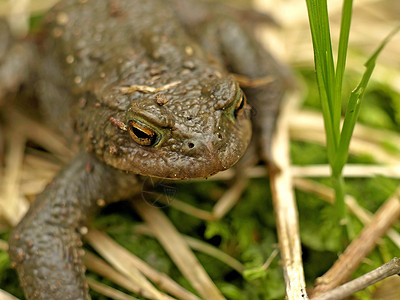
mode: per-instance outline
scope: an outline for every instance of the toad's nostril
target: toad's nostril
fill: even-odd
[[[202,158],[207,158],[207,159],[215,155],[214,150],[215,152],[215,148],[213,144],[213,141],[209,141],[199,138],[192,138],[185,141],[182,146],[182,150],[184,154],[189,156],[192,157]]]

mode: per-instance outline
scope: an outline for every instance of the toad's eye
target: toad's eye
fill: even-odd
[[[158,134],[152,129],[142,123],[142,122],[134,120],[130,120],[128,123],[128,128],[131,138],[138,144],[144,146],[154,146],[159,142],[160,138]]]
[[[235,108],[234,113],[235,119],[238,116],[245,105],[246,103],[246,98],[242,90],[240,89],[239,91],[237,103]]]

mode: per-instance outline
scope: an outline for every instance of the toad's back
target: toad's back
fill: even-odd
[[[145,175],[172,178],[204,177],[230,167],[243,155],[250,138],[250,123],[244,98],[236,82],[230,78],[226,71],[205,53],[187,34],[172,12],[166,6],[166,0],[134,1],[130,0],[112,1],[103,0],[93,1],[68,0],[60,2],[47,18],[49,35],[43,47],[44,56],[42,89],[45,108],[49,119],[60,126],[63,131],[73,131],[68,124],[74,124],[85,146],[103,161],[117,168]]]
[[[145,1],[109,1],[105,0],[91,1],[67,0],[58,4],[46,18],[50,25],[49,40],[54,41],[54,47],[60,61],[70,62],[72,72],[81,75],[81,87],[88,82],[98,79],[101,72],[112,71],[116,72],[105,77],[103,82],[111,83],[116,80],[115,76],[121,76],[126,69],[137,75],[137,79],[142,78],[142,84],[152,75],[148,73],[154,62],[162,63],[168,70],[171,77],[177,75],[170,72],[182,69],[185,61],[190,60],[195,57],[205,64],[205,59],[200,50],[194,55],[189,56],[185,50],[187,46],[193,47],[193,42],[186,34],[171,11],[166,6],[164,1],[155,0]],[[119,6],[112,7],[110,3],[114,3]],[[67,56],[73,56],[73,60]]]

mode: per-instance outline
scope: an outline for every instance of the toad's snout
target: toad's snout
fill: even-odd
[[[190,138],[185,140],[182,144],[182,148],[181,150],[183,154],[189,157],[203,157],[212,162],[218,162],[219,158],[218,152],[223,146],[224,142],[217,136],[209,137],[205,139],[201,137],[199,138]]]
[[[187,167],[188,170],[192,170],[194,173],[187,177],[206,177],[212,174],[231,166],[235,162],[232,162],[229,156],[223,154],[227,154],[220,150],[224,147],[224,142],[217,136],[208,139],[198,138],[193,138],[187,139],[183,142],[181,147],[182,153],[188,157],[197,158],[195,163],[191,167]],[[199,158],[203,158],[200,160]]]

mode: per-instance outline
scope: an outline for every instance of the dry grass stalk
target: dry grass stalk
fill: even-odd
[[[353,197],[347,196],[346,199],[346,204],[350,211],[356,215],[364,225],[368,224],[372,221],[373,217],[372,213],[360,207],[356,201]],[[392,228],[388,230],[386,234],[396,246],[400,249],[400,234],[393,228]]]
[[[45,174],[43,175],[53,176],[58,173],[63,164],[63,163],[55,159],[53,155],[47,152],[42,151],[31,148],[28,148],[25,154],[24,160],[24,164],[23,175],[30,179],[29,175],[31,175],[32,171],[37,170]]]
[[[272,159],[279,171],[271,172],[271,184],[274,208],[280,249],[286,285],[286,291],[288,300],[308,299],[306,291],[303,267],[302,262],[302,255],[299,231],[298,217],[289,165],[290,165],[289,152],[289,127],[288,129],[289,116],[296,100],[292,95],[284,105],[280,116],[278,120],[272,147]]]
[[[171,258],[187,279],[201,296],[206,299],[212,299],[214,300],[225,299],[216,287],[195,256],[179,233],[162,212],[156,208],[147,204],[142,201],[134,201],[133,204],[137,211],[150,227]]]
[[[351,295],[360,290],[364,289],[373,284],[393,275],[400,274],[400,258],[394,258],[385,264],[374,270],[364,275],[330,291],[326,293],[311,299],[318,300],[338,300],[343,299]]]
[[[365,227],[364,228],[356,239],[354,239],[335,263],[323,276],[317,279],[315,287],[312,293],[313,296],[317,296],[330,290],[338,286],[347,280],[356,269],[365,257],[372,251],[376,244],[380,239],[388,230],[400,217],[400,188],[398,188],[394,195],[387,200],[384,203],[375,214],[370,224]]]
[[[271,13],[277,20],[282,29],[278,33],[264,32],[262,37],[274,53],[292,66],[313,68],[313,53],[305,2],[294,0],[256,0],[255,4],[264,11]],[[348,58],[348,69],[354,72],[361,73],[363,69],[362,67],[366,59],[366,55],[370,54],[381,41],[383,36],[397,25],[400,6],[396,1],[388,0],[360,0],[354,2],[354,9],[350,39],[350,54]],[[374,81],[390,86],[396,91],[400,92],[398,65],[400,61],[398,53],[400,42],[400,37],[396,36],[379,57],[379,64],[375,70]],[[342,1],[329,0],[328,4],[331,23],[331,28],[334,48],[338,41]],[[364,35],[368,32],[368,38]]]
[[[182,236],[190,248],[197,251],[208,255],[220,261],[234,269],[239,273],[242,273],[245,269],[243,265],[236,259],[215,247],[203,241],[190,237],[191,236],[182,235]],[[143,234],[154,237],[152,230],[146,225],[139,225],[135,227],[137,233]]]
[[[32,149],[28,148],[25,153],[24,162],[21,173],[20,190],[21,194],[26,195],[36,195],[40,193],[44,188],[55,176],[62,167],[62,163],[54,158],[55,157],[50,155],[42,151],[35,151]]]
[[[6,154],[4,176],[2,183],[0,186],[0,213],[9,224],[16,225],[20,219],[26,212],[28,208],[28,202],[20,195],[19,184],[21,173],[21,169],[24,153],[26,139],[20,128],[16,126],[12,126],[8,133],[7,140],[8,150]]]
[[[108,286],[100,283],[94,280],[89,278],[87,280],[90,287],[92,289],[103,295],[104,295],[112,299],[119,300],[139,300],[139,299],[128,295],[122,292]]]
[[[207,211],[203,210],[172,197],[163,195],[158,195],[160,202],[164,204],[172,207],[187,214],[203,220],[209,221],[213,221],[218,220],[224,217],[235,205],[240,199],[242,194],[246,188],[248,184],[247,176],[236,176],[238,174],[231,173],[232,177],[236,177],[235,180],[231,186],[222,196],[214,206],[212,212]]]
[[[202,220],[210,221],[215,220],[215,216],[211,212],[201,209],[182,201],[175,198],[169,197],[171,196],[166,197],[165,195],[157,195],[161,197],[159,197],[160,202],[164,204],[172,207],[176,209],[189,215],[193,216]]]
[[[14,0],[10,2],[10,12],[8,16],[8,20],[11,29],[16,36],[23,37],[27,35],[29,31],[29,23],[30,13],[28,7],[30,0]]]
[[[30,15],[33,15],[45,12],[46,11],[57,2],[60,0],[36,0],[34,1],[29,1],[27,9]],[[0,4],[0,17],[2,17],[9,16],[11,12],[12,8],[13,1],[1,1]]]
[[[315,194],[316,195],[326,201],[332,204],[334,202],[335,196],[333,189],[331,188],[316,182],[302,178],[295,178],[294,183],[295,187],[303,191]],[[370,223],[373,217],[372,213],[361,207],[353,197],[349,195],[346,195],[345,202],[348,209],[352,213],[365,225]],[[400,250],[400,234],[392,228],[388,230],[387,235]]]
[[[0,299],[3,300],[17,300],[19,299],[15,297],[5,291],[1,289],[0,290]]]
[[[390,178],[400,178],[400,164],[392,165],[387,165],[383,166],[379,165],[372,165],[350,164],[346,164],[343,170],[343,174],[345,178],[365,178],[379,176],[384,176]],[[329,165],[308,165],[306,166],[292,166],[291,170],[293,177],[301,178],[312,177],[330,177],[330,169]]]
[[[53,176],[49,178],[40,178],[30,180],[22,181],[20,185],[20,190],[22,194],[27,195],[36,195],[43,191],[45,187],[51,180],[54,176]],[[35,175],[35,172],[31,173]]]
[[[260,269],[261,270],[267,270],[272,262],[279,253],[279,249],[277,247],[271,254]]]
[[[218,201],[213,208],[212,214],[215,220],[219,220],[229,212],[240,199],[244,191],[248,185],[248,181],[244,175],[242,177],[239,173],[232,185],[223,195]]]
[[[380,299],[385,300],[396,300],[400,299],[400,276],[394,276],[387,278],[381,282],[377,285],[372,294],[372,299],[376,300]]]
[[[131,259],[131,254],[127,250],[113,242],[110,238],[106,236],[95,230],[91,230],[86,234],[85,238],[92,246],[99,253],[108,261],[118,270],[129,278],[152,295],[154,299],[161,300],[167,299],[166,295],[162,293],[154,287],[140,271],[135,264]]]
[[[372,142],[360,140],[355,136],[352,140],[349,153],[359,155],[372,155],[375,161],[386,164],[398,164],[400,161],[400,155],[392,153],[386,149],[381,145]],[[311,142],[325,146],[325,139],[324,135],[320,132],[314,132],[310,131],[302,134],[293,133],[293,139],[301,141]]]
[[[378,129],[358,123],[355,128],[354,132],[354,136],[358,139],[378,144],[391,144],[400,150],[400,135],[396,132],[383,129]],[[294,130],[299,127],[303,130],[322,131],[323,129],[323,121],[321,112],[314,111],[307,109],[302,109],[295,112],[290,120],[290,128]]]
[[[203,253],[215,258],[236,270],[238,273],[242,274],[245,268],[240,262],[231,256],[230,256],[224,252],[213,246],[207,243],[189,236],[184,236],[184,238],[187,243],[191,248],[195,250]]]
[[[380,165],[346,164],[343,170],[343,174],[345,178],[366,178],[378,176],[384,176],[390,178],[400,178],[400,164]],[[317,165],[312,165],[302,166],[292,165],[290,168],[293,178],[298,178],[317,177],[321,178],[330,176],[330,167],[326,164],[321,164]],[[269,175],[264,166],[255,166],[246,170],[246,174],[247,178],[263,178]],[[215,175],[207,179],[209,181],[215,180],[216,181],[231,180],[235,175],[235,171],[231,169]],[[201,182],[201,179],[197,180]]]
[[[69,161],[72,158],[76,151],[72,149],[74,145],[68,145],[62,135],[61,135],[42,123],[38,121],[32,119],[15,109],[11,111],[12,120],[11,121],[16,124],[21,124],[28,130],[24,130],[25,135],[26,133],[26,138],[34,142],[42,147],[47,150],[55,156],[61,161],[65,163]]]
[[[74,152],[65,145],[65,141],[58,135],[42,124],[29,118],[15,109],[7,106],[8,112],[2,115],[6,119],[7,129],[7,133],[5,143],[8,149],[5,160],[5,166],[2,172],[3,178],[0,190],[0,212],[10,225],[16,225],[28,209],[28,203],[26,199],[23,195],[33,195],[39,193],[49,181],[56,172],[48,172],[49,177],[44,177],[39,173],[44,170],[44,167],[49,165],[50,161],[47,164],[42,161],[43,165],[36,165],[36,167],[28,171],[24,170],[26,166],[25,162],[26,140],[31,140],[52,153],[62,161],[68,161]],[[27,177],[35,178],[39,182],[33,182],[29,180],[25,180]]]
[[[134,293],[139,296],[149,299],[155,299],[147,290],[143,289],[133,281],[129,278],[123,274],[119,272],[100,258],[90,252],[86,251],[83,258],[85,265],[87,269],[100,275],[108,279],[129,291]]]
[[[199,300],[199,298],[186,290],[165,274],[157,271],[133,254],[127,251],[127,250],[116,243],[110,238],[103,233],[96,230],[90,230],[86,237],[86,238],[95,249],[103,249],[107,248],[107,258],[115,265],[117,269],[125,268],[129,269],[132,265],[136,268],[153,282],[158,285],[158,287],[180,299],[195,300]],[[125,274],[129,271],[122,271]],[[119,260],[118,264],[114,263]],[[113,259],[109,258],[113,255]]]
[[[8,243],[6,241],[2,240],[0,240],[0,251],[8,251]]]
[[[400,136],[396,133],[383,130],[379,130],[357,124],[354,133],[350,146],[350,153],[355,154],[373,155],[374,159],[378,162],[390,164],[400,164],[400,154],[396,153],[385,148],[384,144],[386,143],[394,146],[398,149],[400,149]],[[322,115],[319,113],[308,111],[300,111],[293,115],[290,121],[290,132],[293,139],[325,145],[325,136],[323,128],[323,122]]]

